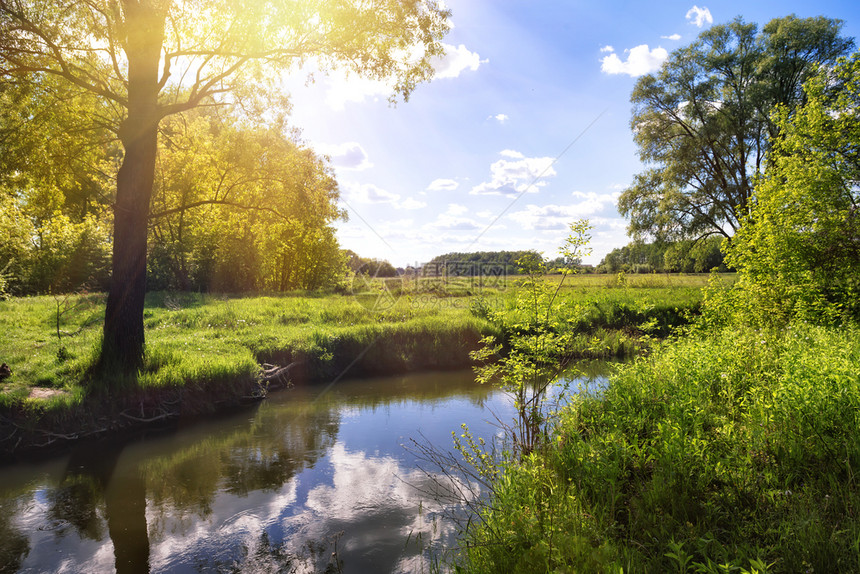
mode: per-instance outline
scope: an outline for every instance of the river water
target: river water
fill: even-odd
[[[514,413],[509,399],[497,390],[476,384],[470,370],[345,381],[333,385],[296,388],[274,394],[255,408],[204,422],[196,422],[131,440],[88,442],[52,459],[0,468],[0,572],[316,572],[373,573],[426,572],[455,545],[458,528],[452,517],[463,509],[444,493],[454,484],[428,478],[432,466],[411,441],[452,451],[452,434],[465,422],[474,435],[489,439],[499,432],[494,416],[508,421]],[[593,365],[577,384],[602,385],[602,369]]]

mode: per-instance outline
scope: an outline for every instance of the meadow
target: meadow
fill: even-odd
[[[262,397],[269,391],[285,384],[328,382],[343,377],[462,367],[472,364],[469,355],[488,334],[504,340],[517,322],[517,300],[522,279],[514,276],[488,286],[473,278],[393,279],[358,280],[340,292],[306,292],[256,296],[155,292],[148,294],[145,310],[147,346],[144,369],[124,384],[122,395],[104,396],[101,381],[92,374],[99,352],[104,306],[103,294],[80,294],[15,298],[0,302],[0,361],[8,364],[13,374],[1,382],[0,414],[31,427],[56,427],[60,419],[64,435],[77,436],[78,413],[91,411],[94,403],[102,404],[102,418],[124,417],[128,422],[153,420],[177,414],[160,404],[181,402],[194,415]],[[559,291],[558,324],[576,334],[568,353],[577,357],[612,357],[636,355],[697,313],[706,276],[628,275],[568,277]],[[267,380],[263,369],[292,365],[296,366],[283,378]],[[559,277],[549,276],[550,284],[558,285]],[[101,430],[105,425],[92,422],[86,424]]]
[[[302,292],[283,295],[240,296],[158,292],[148,294],[145,312],[147,343],[146,367],[135,383],[141,387],[177,386],[198,381],[229,379],[253,380],[264,363],[285,365],[299,358],[312,363],[307,377],[318,380],[335,377],[363,351],[362,366],[356,373],[444,367],[454,350],[459,367],[469,359],[459,340],[499,331],[491,317],[513,313],[519,279],[515,275],[503,283],[484,287],[470,277],[419,281],[396,278],[361,282],[341,293]],[[81,398],[95,382],[89,379],[89,372],[98,354],[104,302],[103,294],[75,294],[71,295],[15,298],[0,302],[0,362],[8,363],[14,375],[3,382],[0,405],[27,397],[36,387],[65,392],[64,396]],[[700,275],[662,275],[630,276],[618,275],[568,276],[562,288],[558,313],[578,317],[569,327],[583,334],[623,330],[631,341],[646,335],[665,335],[673,326],[685,322],[685,314],[695,313],[701,301],[701,288],[708,278]]]

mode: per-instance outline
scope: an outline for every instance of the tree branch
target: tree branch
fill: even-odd
[[[289,220],[289,217],[272,208],[260,206],[247,205],[235,202],[224,200],[210,199],[212,200],[202,200],[189,203],[181,207],[173,208],[156,213],[150,215],[150,220],[164,217],[198,207],[206,205],[222,205],[247,210],[262,211],[271,213],[284,220]]]

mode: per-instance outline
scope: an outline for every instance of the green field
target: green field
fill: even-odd
[[[145,313],[147,348],[145,368],[134,383],[138,389],[176,387],[189,384],[226,385],[239,381],[253,381],[263,363],[285,365],[299,358],[308,363],[307,378],[321,380],[337,377],[361,354],[360,361],[350,369],[351,374],[373,373],[447,367],[468,364],[464,339],[474,348],[479,334],[503,334],[506,325],[514,322],[516,293],[522,278],[513,276],[489,286],[469,278],[399,279],[357,281],[346,293],[302,293],[266,296],[239,296],[157,292],[148,295]],[[88,375],[98,355],[104,299],[101,294],[18,298],[0,302],[0,361],[8,364],[14,374],[3,382],[0,404],[11,405],[22,401],[58,405],[78,402],[99,384]],[[663,275],[629,276],[587,275],[567,277],[559,297],[558,316],[572,318],[565,325],[581,334],[581,348],[598,355],[635,351],[636,341],[664,335],[697,309],[706,275]]]

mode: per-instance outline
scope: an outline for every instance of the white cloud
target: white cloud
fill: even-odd
[[[477,231],[483,228],[470,218],[459,217],[448,213],[444,213],[439,215],[435,221],[424,226],[425,229],[432,230],[467,231]]]
[[[468,208],[462,205],[454,203],[450,203],[446,212],[448,214],[457,216],[467,212]]]
[[[383,189],[373,184],[364,184],[346,183],[343,184],[345,201],[349,203],[353,202],[365,204],[386,204],[390,205],[396,209],[411,210],[423,209],[428,204],[411,197],[402,200],[400,195]]]
[[[419,201],[409,197],[395,206],[401,209],[410,210],[414,210],[423,208],[427,206],[426,202]]]
[[[651,51],[646,43],[635,47],[629,50],[624,50],[627,55],[627,61],[622,61],[615,52],[601,59],[602,64],[601,69],[604,73],[613,75],[616,74],[627,74],[633,77],[637,77],[649,73],[657,71],[668,56],[668,52],[663,47],[656,47]]]
[[[450,179],[437,179],[430,183],[430,184],[427,188],[428,191],[454,191],[459,187],[459,183],[457,181]]]
[[[560,205],[550,204],[542,206],[530,204],[523,210],[510,214],[509,218],[517,222],[526,230],[553,231],[566,230],[571,222],[577,219],[589,217],[601,212],[610,207],[614,207],[618,197],[618,193],[605,194],[574,192],[573,196],[576,202],[568,205]]]
[[[408,537],[419,536],[429,548],[439,547],[443,540],[452,538],[455,532],[453,522],[437,519],[444,512],[452,508],[451,503],[441,498],[431,499],[422,493],[432,492],[473,492],[477,487],[453,478],[443,483],[432,482],[422,472],[405,467],[395,458],[369,455],[362,451],[349,451],[338,441],[327,454],[331,464],[330,479],[316,484],[309,490],[304,507],[297,513],[283,511],[276,524],[290,534],[284,541],[284,550],[298,558],[309,554],[307,548],[314,542],[331,540],[331,533],[340,529],[346,522],[353,525],[353,536],[345,544],[344,554],[360,552],[355,544],[371,546],[374,542],[389,547]],[[402,572],[424,571],[428,569],[422,553],[415,554],[411,549],[404,548],[393,571]],[[300,572],[319,572],[321,564],[315,561],[311,552],[311,558],[296,562]],[[368,509],[388,519],[382,527]]]
[[[402,218],[392,221],[382,222],[382,226],[384,230],[397,229],[406,229],[414,227],[416,221],[412,218]]]
[[[368,204],[396,204],[400,198],[399,194],[393,193],[382,189],[373,184],[355,184],[348,183],[342,184],[345,189],[345,195],[347,200]]]
[[[445,51],[445,56],[439,60],[434,64],[435,74],[435,78],[456,78],[464,71],[468,69],[475,72],[483,62],[487,64],[488,60],[481,60],[478,54],[469,50],[462,44],[456,47],[452,45],[443,44]]]
[[[600,52],[604,53],[609,52],[607,53],[612,53],[615,51],[613,46],[609,45],[606,45],[600,49]]]
[[[491,116],[487,119],[493,119],[500,123],[500,124],[504,124],[509,118],[510,117],[505,114],[500,114],[502,113]]]
[[[328,106],[334,110],[341,111],[345,109],[346,102],[359,103],[369,99],[373,100],[388,99],[394,91],[392,80],[376,80],[361,77],[343,70],[333,70],[327,72],[325,81],[327,86],[325,101]],[[443,44],[446,52],[445,56],[432,63],[435,70],[435,78],[458,78],[464,70],[476,71],[480,65],[489,61],[482,60],[478,54],[469,50],[463,45],[456,46]],[[403,52],[407,60],[414,62],[418,61],[422,54],[419,46],[415,46],[410,50]],[[306,68],[313,73],[315,68],[312,63]],[[325,68],[317,65],[318,70]]]
[[[360,77],[354,74],[349,74],[339,71],[331,73],[326,79],[327,87],[325,102],[332,109],[336,111],[343,111],[347,102],[358,103],[370,99],[388,98],[394,90],[390,85],[382,81]]]
[[[250,546],[254,544],[260,530],[277,521],[279,514],[296,502],[296,480],[292,479],[275,492],[253,491],[242,497],[223,493],[214,500],[205,520],[190,520],[184,511],[176,511],[165,506],[155,507],[152,511],[166,513],[157,519],[164,527],[158,530],[159,534],[150,535],[150,563],[154,571],[169,570],[171,565],[176,566],[176,557],[182,555],[193,556],[187,552],[192,549],[197,552],[203,548],[227,547],[228,543],[242,543]],[[147,512],[148,522],[152,522],[149,506]],[[74,571],[95,571],[75,568]]]
[[[516,195],[527,191],[535,194],[540,186],[547,185],[539,179],[555,176],[556,172],[552,167],[554,159],[550,157],[544,157],[528,158],[519,152],[511,150],[504,150],[499,154],[508,159],[502,159],[494,163],[490,167],[492,177],[489,182],[484,182],[472,188],[470,195]]]
[[[662,39],[672,40],[673,41],[677,41],[681,39],[681,35],[676,33],[668,36],[661,36]]]
[[[367,153],[358,142],[347,142],[340,144],[319,144],[315,146],[317,151],[322,154],[330,156],[332,165],[345,169],[359,171],[373,167],[373,164],[369,162]]]
[[[713,22],[713,18],[708,8],[706,7],[699,8],[698,6],[694,5],[686,14],[686,19],[692,21],[690,22],[700,28],[706,23],[711,25]]]

